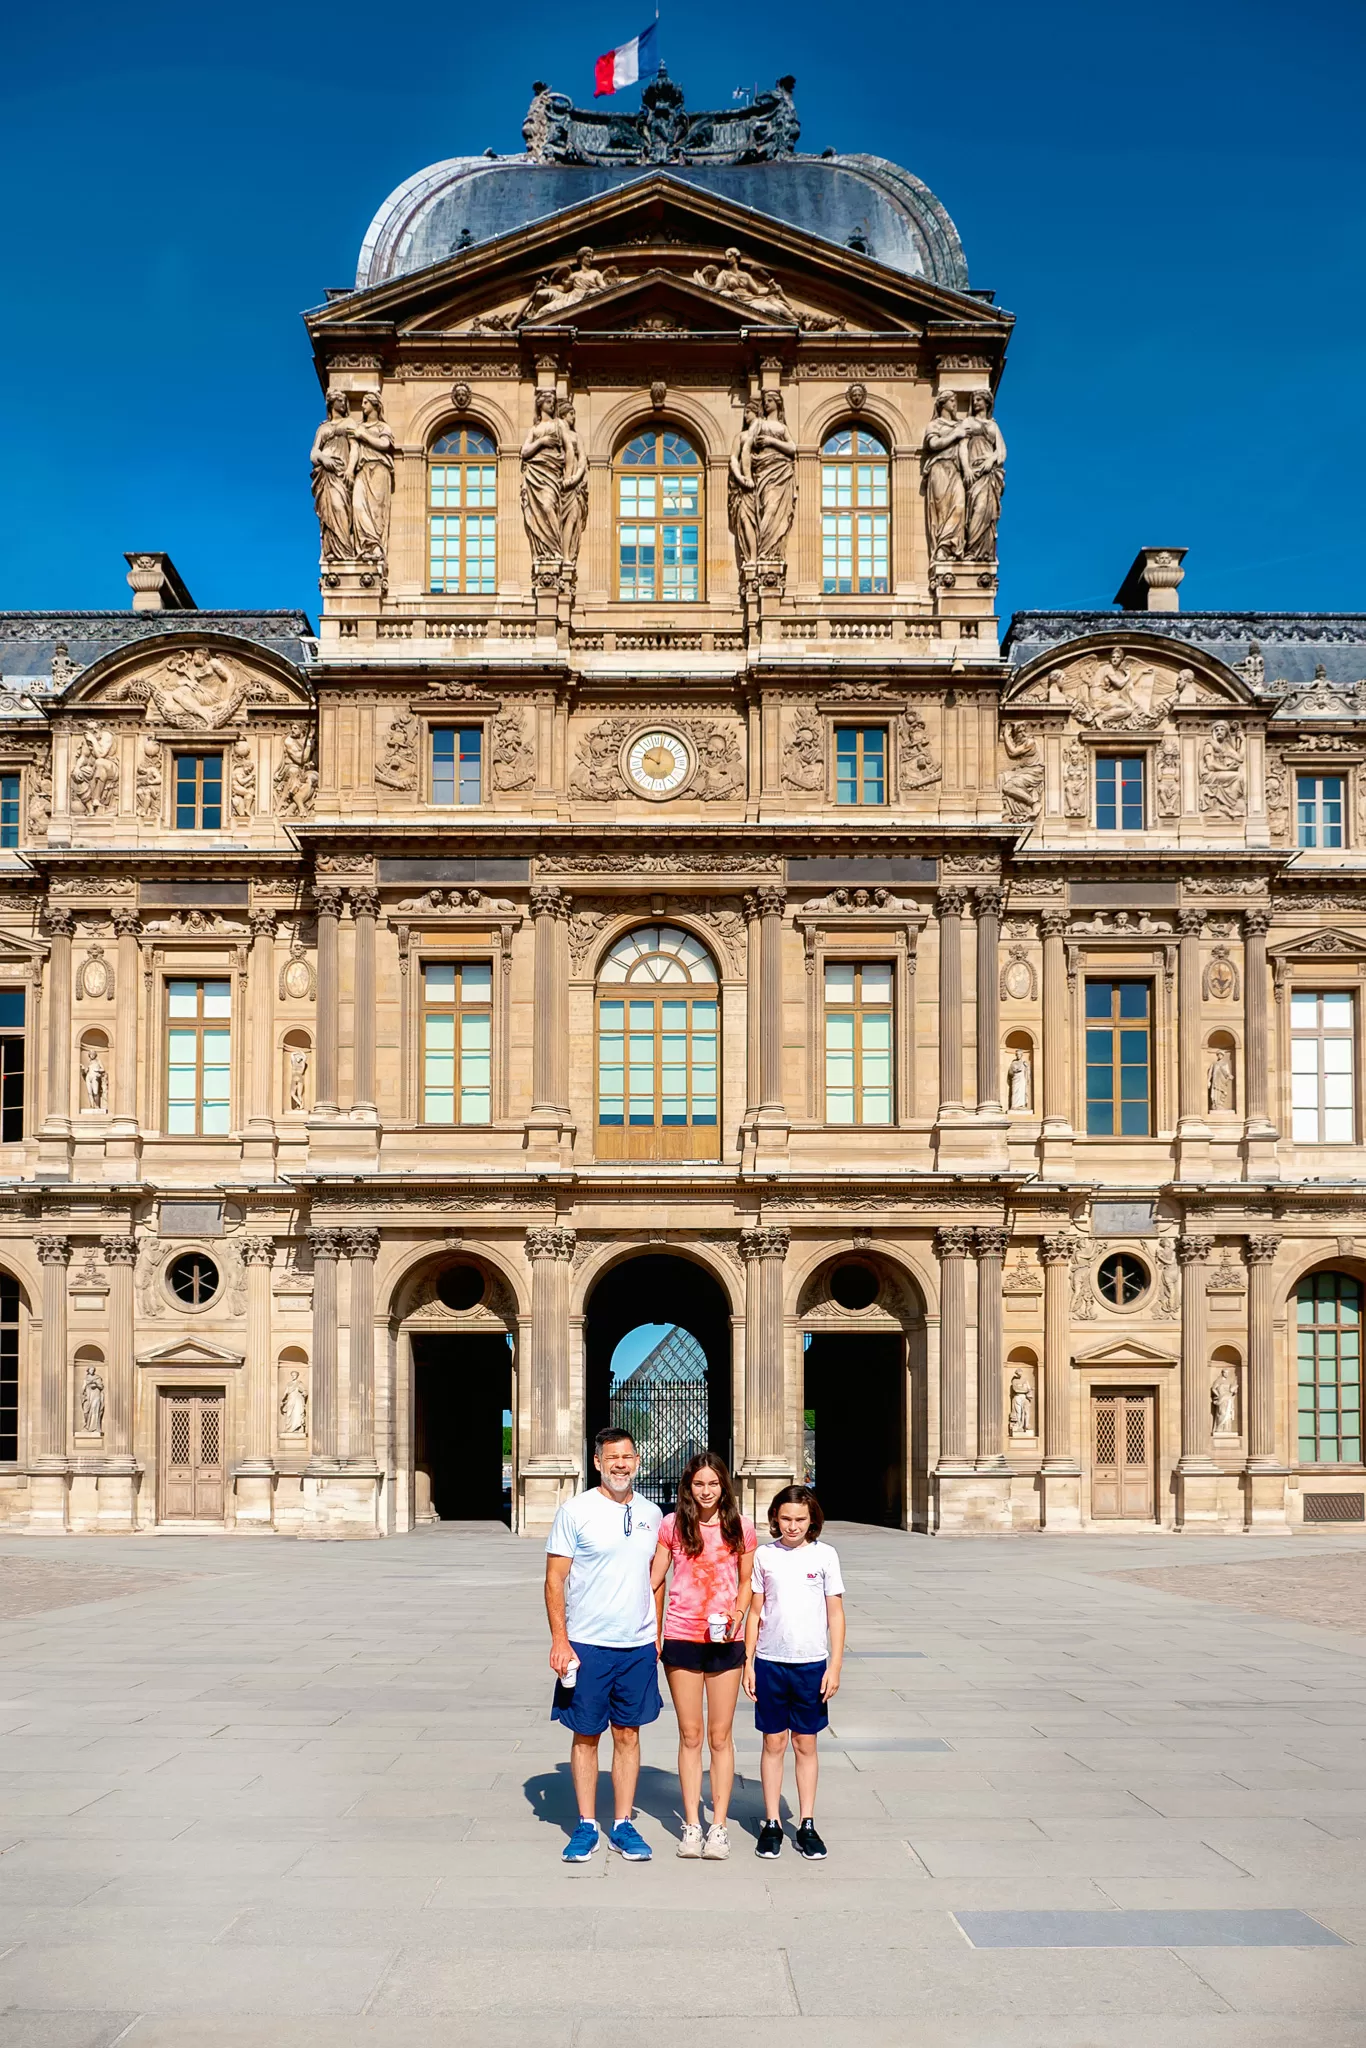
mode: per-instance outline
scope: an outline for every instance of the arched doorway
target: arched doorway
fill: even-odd
[[[414,1523],[500,1520],[511,1528],[516,1497],[515,1354],[511,1330],[515,1325],[515,1306],[503,1278],[476,1258],[460,1254],[430,1266],[411,1283],[402,1324],[411,1352],[411,1429]]]
[[[648,1253],[622,1260],[601,1277],[588,1298],[584,1323],[586,1470],[591,1473],[591,1445],[598,1429],[611,1422],[630,1429],[642,1452],[638,1490],[666,1509],[672,1508],[682,1467],[696,1450],[711,1448],[731,1458],[731,1360],[730,1307],[722,1288],[706,1269],[680,1255]]]
[[[871,1254],[857,1252],[830,1260],[809,1279],[801,1295],[805,1469],[827,1517],[890,1527],[924,1527],[927,1506],[922,1311],[895,1271]]]

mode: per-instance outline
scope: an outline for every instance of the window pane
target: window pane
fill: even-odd
[[[486,1002],[491,1000],[492,969],[490,962],[462,964],[461,973],[461,984],[462,1000],[467,1003]]]
[[[208,1017],[228,1017],[230,1013],[230,983],[226,980],[211,980],[203,983],[203,1016]]]
[[[424,982],[428,1001],[451,1002],[454,998],[456,969],[453,963],[434,963],[426,964],[424,971]]]
[[[1323,1026],[1329,1030],[1350,1030],[1352,1025],[1353,1001],[1351,993],[1325,993],[1321,996]]]

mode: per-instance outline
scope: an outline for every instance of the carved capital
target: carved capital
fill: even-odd
[[[553,1259],[567,1262],[572,1261],[576,1245],[575,1231],[565,1225],[529,1228],[525,1235],[525,1250],[528,1260]]]
[[[1247,936],[1264,936],[1270,927],[1273,919],[1273,912],[1269,906],[1256,906],[1248,909],[1244,914],[1244,928]]]
[[[130,905],[115,905],[111,912],[111,916],[115,932],[118,937],[126,937],[139,938],[141,931],[141,919],[138,911]]]
[[[973,1247],[975,1232],[971,1227],[955,1225],[938,1228],[935,1234],[935,1251],[941,1262],[952,1259],[966,1259]]]
[[[742,913],[746,923],[752,923],[759,919],[761,913],[757,894],[752,891],[745,893],[742,900]]]
[[[1176,921],[1178,931],[1183,938],[1199,937],[1203,928],[1206,914],[1203,910],[1187,908],[1178,912]]]
[[[339,919],[342,913],[342,898],[340,890],[330,886],[318,886],[313,893],[317,917]]]
[[[40,1234],[34,1239],[36,1255],[41,1265],[68,1265],[72,1255],[71,1241],[66,1235]]]
[[[562,893],[558,886],[551,884],[537,883],[532,885],[529,894],[529,905],[532,918],[553,917],[561,914]]]
[[[253,939],[273,940],[276,932],[276,913],[270,909],[256,906],[249,912],[248,925]]]
[[[105,1263],[109,1266],[134,1266],[139,1252],[138,1240],[131,1235],[119,1234],[102,1239],[102,1250]]]
[[[236,1241],[236,1247],[242,1263],[247,1266],[258,1265],[269,1267],[274,1263],[276,1248],[273,1238],[264,1236],[247,1236]]]
[[[976,912],[979,919],[992,918],[999,920],[1003,913],[1005,904],[1005,890],[996,886],[978,887],[974,893]]]
[[[965,888],[956,885],[940,886],[937,893],[937,912],[941,921],[951,917],[961,917],[966,906],[968,893]]]
[[[373,1261],[377,1258],[380,1246],[380,1231],[375,1227],[348,1227],[341,1232],[345,1253],[352,1262],[363,1260]]]
[[[316,1227],[307,1229],[306,1236],[315,1263],[320,1260],[337,1260],[342,1254],[342,1231],[333,1227]]]
[[[974,1253],[978,1259],[1003,1259],[1009,1246],[1010,1234],[1006,1227],[978,1227],[973,1234]]]
[[[1278,1252],[1281,1241],[1280,1236],[1270,1235],[1255,1235],[1247,1237],[1245,1248],[1247,1265],[1268,1264],[1274,1260]]]
[[[784,1226],[764,1225],[740,1231],[738,1242],[741,1256],[745,1261],[768,1258],[780,1261],[786,1258],[790,1245],[791,1232]]]
[[[776,916],[781,917],[785,911],[787,898],[785,888],[766,884],[755,892],[759,916],[765,917]]]
[[[1040,916],[1040,931],[1045,940],[1054,940],[1062,938],[1066,933],[1069,920],[1068,912],[1057,909],[1045,909]]]
[[[378,890],[372,887],[350,889],[349,895],[353,918],[365,917],[377,918],[380,912],[381,902]]]
[[[73,913],[67,906],[49,901],[44,907],[44,926],[51,937],[71,937],[74,927]]]
[[[1047,1266],[1070,1265],[1075,1252],[1075,1244],[1072,1238],[1064,1234],[1053,1234],[1043,1237],[1039,1242],[1039,1256],[1041,1263]]]
[[[1175,1239],[1174,1248],[1178,1262],[1183,1266],[1194,1265],[1209,1260],[1213,1247],[1213,1238],[1206,1236],[1183,1234]]]

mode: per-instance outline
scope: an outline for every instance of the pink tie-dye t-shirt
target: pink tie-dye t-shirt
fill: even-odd
[[[687,1556],[677,1535],[676,1517],[672,1512],[664,1517],[657,1540],[672,1551],[673,1569],[664,1621],[664,1638],[691,1642],[708,1641],[707,1615],[716,1612],[732,1613],[737,1599],[740,1560],[726,1544],[719,1519],[699,1525],[704,1549],[698,1557]],[[744,1552],[755,1549],[757,1535],[750,1519],[742,1518]]]

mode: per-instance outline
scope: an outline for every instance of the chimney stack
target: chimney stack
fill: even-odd
[[[129,566],[127,580],[133,591],[132,607],[135,612],[163,610],[193,610],[198,608],[168,554],[159,552],[133,552],[124,554]]]
[[[1181,564],[1188,550],[1183,547],[1141,547],[1113,601],[1127,611],[1175,612],[1179,610],[1179,586],[1185,574]]]

